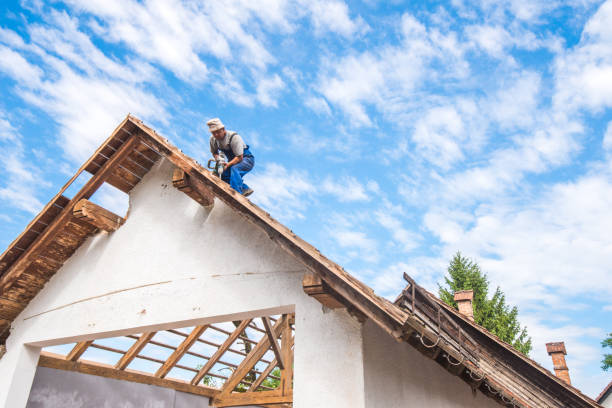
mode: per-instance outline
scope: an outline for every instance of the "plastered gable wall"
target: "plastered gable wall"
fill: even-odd
[[[324,312],[319,302],[303,294],[301,282],[305,267],[270,240],[265,233],[218,200],[210,212],[173,187],[171,181],[173,166],[162,159],[130,193],[130,210],[126,224],[111,234],[100,233],[83,244],[17,318],[7,344],[7,353],[0,362],[0,378],[12,379],[0,383],[0,406],[24,407],[35,372],[38,350],[23,346],[27,344],[37,347],[103,337],[252,317],[255,310],[258,315],[296,311],[294,407],[298,408],[335,407],[364,407],[361,326],[343,310]],[[334,367],[348,371],[349,375],[338,373]],[[323,370],[314,370],[322,359]]]
[[[457,377],[450,374],[436,363],[420,354],[416,349],[404,342],[397,342],[368,320],[363,326],[364,368],[365,376],[365,396],[367,408],[405,408],[416,407],[438,408],[457,407],[499,408],[498,404],[478,391],[475,397],[467,384]]]

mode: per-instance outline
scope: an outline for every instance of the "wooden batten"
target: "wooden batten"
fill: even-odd
[[[342,308],[346,307],[331,294],[332,292],[328,286],[316,275],[312,273],[306,273],[303,278],[303,289],[306,294],[316,299],[325,306],[332,309]]]
[[[38,364],[41,367],[45,367],[69,371],[115,379],[169,388],[180,391],[212,398],[219,394],[218,390],[209,387],[201,386],[192,386],[191,384],[178,380],[157,378],[149,374],[130,370],[118,370],[109,365],[88,361],[72,361],[64,359],[62,356],[46,352],[41,352]]]
[[[293,394],[291,393],[284,395],[277,391],[269,391],[265,392],[241,393],[234,393],[227,395],[221,395],[213,400],[214,406],[219,408],[224,407],[244,406],[248,405],[261,406],[278,406],[278,404],[291,404],[293,401]]]
[[[267,335],[279,367],[282,371],[285,368],[284,359],[281,353],[281,349],[276,340],[273,333],[272,328],[269,317],[265,316],[261,318]],[[285,326],[289,327],[288,324]],[[290,332],[291,329],[289,328]]]
[[[186,194],[204,207],[209,207],[214,205],[214,195],[210,189],[197,180],[192,178],[181,169],[178,167],[174,169],[173,176],[173,186]]]
[[[100,229],[108,232],[112,232],[118,229],[125,221],[125,219],[102,207],[86,199],[81,199],[75,206],[73,210],[74,217],[82,221],[84,221]]]

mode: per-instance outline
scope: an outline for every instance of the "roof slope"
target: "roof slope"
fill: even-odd
[[[394,304],[375,294],[373,290],[349,274],[263,210],[235,191],[138,119],[129,114],[112,134],[0,257],[0,345],[6,341],[11,323],[86,238],[97,232],[98,227],[74,216],[74,210],[80,200],[89,198],[105,181],[128,194],[157,161],[164,156],[185,176],[175,186],[202,204],[210,197],[217,197],[251,222],[264,230],[269,237],[323,280],[333,294],[351,313],[371,319],[396,339],[407,342],[454,374],[505,406],[530,407],[598,407],[596,403],[572,387],[566,385],[545,370],[481,328],[469,322],[412,282]],[[83,171],[92,175],[85,185],[70,199],[62,195]]]

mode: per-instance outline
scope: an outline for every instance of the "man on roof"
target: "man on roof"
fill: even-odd
[[[254,191],[243,182],[243,176],[253,168],[254,164],[254,157],[240,135],[233,131],[227,131],[224,125],[219,118],[214,118],[207,122],[209,129],[212,134],[210,138],[210,150],[215,160],[219,162],[220,156],[220,151],[224,154],[228,161],[224,170],[221,175],[222,180],[229,184],[235,190],[245,196],[251,195]]]

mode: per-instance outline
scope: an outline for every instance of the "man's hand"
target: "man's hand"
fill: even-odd
[[[229,162],[228,162],[225,168],[227,169],[236,164],[240,163],[243,159],[243,155],[238,155],[240,156],[236,156]]]

